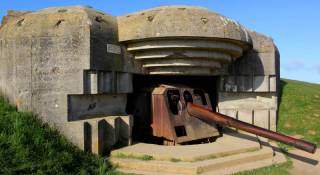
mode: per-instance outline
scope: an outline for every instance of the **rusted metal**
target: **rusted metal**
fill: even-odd
[[[204,122],[199,119],[189,116],[186,110],[186,106],[187,102],[192,102],[196,104],[200,105],[204,108],[212,110],[208,94],[203,91],[199,89],[194,89],[186,87],[181,86],[177,87],[175,86],[161,85],[154,89],[152,93],[152,117],[151,121],[152,135],[156,137],[163,138],[165,139],[164,145],[175,145],[191,141],[213,137],[219,135],[219,133],[214,122],[208,123]]]
[[[316,149],[316,144],[311,143],[307,141],[302,140],[287,136],[283,134],[272,131],[256,126],[240,121],[222,114],[215,112],[212,111],[201,106],[190,103],[188,103],[187,106],[187,110],[190,116],[192,116],[200,119],[207,122],[211,122],[213,121],[217,123],[218,124],[227,126],[239,129],[253,134],[284,143],[305,151],[311,153],[315,153]]]

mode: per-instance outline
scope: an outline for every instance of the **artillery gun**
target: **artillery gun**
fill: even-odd
[[[181,86],[160,85],[152,90],[151,110],[152,112],[150,122],[150,136],[154,138],[153,140],[162,140],[163,144],[168,145],[175,145],[186,144],[201,140],[214,138],[220,135],[219,126],[225,126],[234,128],[254,134],[263,137],[290,145],[313,154],[316,150],[316,145],[312,143],[303,140],[297,139],[260,127],[253,125],[213,111],[209,96],[204,90]],[[140,133],[146,131],[139,131],[133,133]],[[138,128],[144,128],[146,127],[140,126]],[[141,123],[137,117],[138,123]]]

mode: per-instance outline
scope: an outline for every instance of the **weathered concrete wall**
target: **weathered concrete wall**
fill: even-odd
[[[118,115],[125,115],[126,93],[132,92],[131,83],[131,76],[123,72],[124,59],[120,53],[107,52],[107,45],[110,44],[115,47],[121,47],[117,43],[117,23],[115,17],[83,7],[67,7],[63,8],[49,8],[37,12],[21,13],[13,17],[9,14],[0,31],[0,87],[1,93],[5,94],[11,103],[17,106],[19,110],[31,111],[40,117],[44,122],[48,122],[57,128],[71,141],[84,149],[85,142],[84,126],[87,119],[99,116]],[[94,82],[94,76],[89,75],[88,72],[98,72],[98,81]],[[88,94],[96,94],[88,98]],[[112,76],[105,76],[108,72]],[[99,90],[94,92],[94,88]]]
[[[251,43],[246,31],[239,23],[219,14],[209,10],[209,9],[200,7],[184,6],[162,6],[118,17],[119,33],[119,41],[131,41],[145,39],[171,37],[175,38],[181,36],[187,38],[194,37],[198,37],[227,39],[247,43]]]
[[[221,77],[218,108],[219,112],[229,115],[246,122],[276,131],[276,127],[280,78],[279,65],[280,55],[272,39],[256,32],[250,31],[249,34],[253,42],[253,49],[249,51],[235,62],[229,66],[228,74]]]
[[[118,17],[119,41],[127,46],[127,51],[133,56],[134,60],[142,64],[142,71],[144,74],[171,75],[200,75],[204,76],[213,75],[220,75],[219,70],[223,67],[239,57],[242,56],[243,52],[250,48],[251,42],[251,38],[249,37],[246,29],[238,23],[228,18],[213,12],[205,8],[185,6],[163,6],[142,11]]]
[[[279,53],[272,40],[265,36],[248,30],[236,22],[206,9],[182,6],[161,7],[119,17],[115,17],[84,7],[65,7],[44,9],[37,12],[11,12],[3,19],[3,24],[0,28],[0,92],[6,95],[11,103],[17,106],[19,110],[31,111],[38,115],[43,121],[48,122],[57,128],[70,140],[81,148],[98,153],[104,153],[103,149],[111,146],[123,138],[129,141],[131,136],[132,118],[125,111],[127,100],[127,94],[133,91],[132,81],[133,74],[189,75],[216,76],[221,77],[217,109],[222,113],[235,117],[241,120],[274,130],[276,129],[277,101],[279,89]],[[101,141],[107,138],[107,142]]]

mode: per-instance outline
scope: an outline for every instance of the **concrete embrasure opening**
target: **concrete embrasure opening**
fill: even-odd
[[[216,140],[216,137],[221,134],[215,134],[215,137],[211,137],[182,141],[178,143],[171,143],[171,141],[154,133],[155,132],[152,127],[154,113],[153,108],[159,108],[159,113],[168,110],[168,112],[171,116],[172,120],[180,120],[177,118],[179,110],[179,99],[183,98],[185,102],[194,102],[190,93],[198,95],[202,105],[211,105],[210,107],[214,110],[216,109],[217,101],[217,86],[218,78],[214,76],[180,76],[158,75],[133,75],[133,93],[129,94],[126,108],[127,114],[133,115],[134,121],[132,136],[134,142],[139,142],[163,145],[184,145],[205,143],[209,143]],[[164,84],[167,85],[175,85],[178,87],[186,87],[194,89],[192,90],[186,90],[182,93],[175,89],[168,90],[167,95],[167,99],[164,100],[168,102],[168,109],[163,109],[161,105],[153,104],[152,98],[152,94],[156,87]],[[188,136],[187,128],[190,127],[187,123],[181,123],[171,127],[177,138],[183,138]],[[197,129],[201,131],[201,123],[196,123]],[[206,100],[205,93],[209,96]]]

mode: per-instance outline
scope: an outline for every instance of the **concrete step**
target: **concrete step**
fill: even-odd
[[[283,154],[274,152],[268,143],[264,143],[264,146],[261,146],[256,136],[243,133],[228,133],[213,143],[205,144],[181,146],[166,146],[147,144],[138,144],[113,151],[110,158],[111,163],[120,171],[139,174],[169,174],[188,174],[192,175],[197,174],[230,174],[246,170],[268,166],[277,163],[285,162],[286,160]]]
[[[240,133],[228,133],[223,136],[212,143],[192,145],[176,146],[168,146],[158,145],[152,144],[140,143],[127,147],[121,149],[115,150],[111,152],[111,157],[140,157],[147,156],[152,157],[153,160],[167,160],[169,161],[174,160],[178,161],[191,162],[215,158],[223,157],[236,154],[255,151],[260,149],[260,145],[258,140],[256,136]]]
[[[275,154],[271,148],[264,147],[264,148],[258,151],[243,153],[238,154],[224,157],[193,162],[178,162],[170,161],[148,160],[142,160],[126,158],[111,158],[110,160],[118,169],[120,171],[139,174],[155,174],[159,175],[180,174],[188,174],[192,175],[199,174],[206,174],[210,175],[219,174],[219,175],[226,174],[230,174],[242,171],[263,167],[273,165],[271,164],[285,162],[286,158],[280,153]]]

